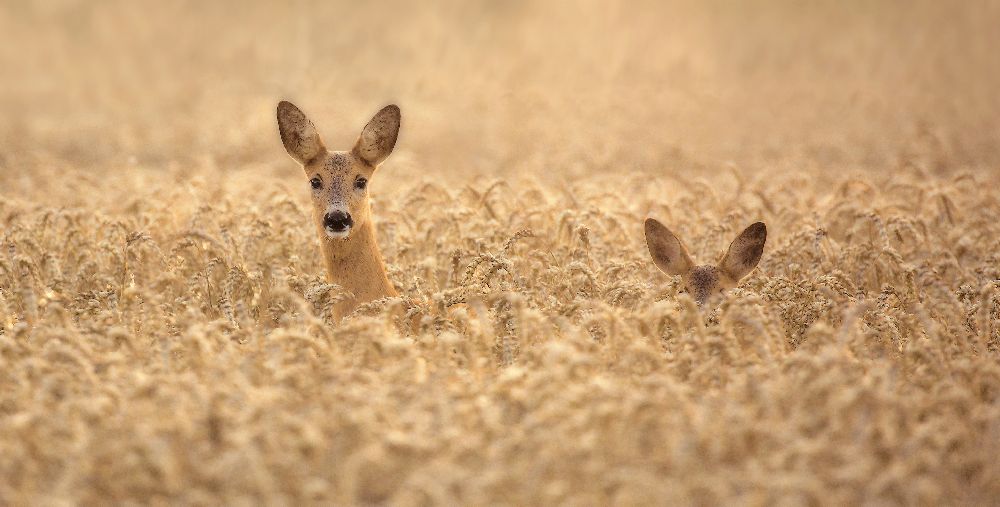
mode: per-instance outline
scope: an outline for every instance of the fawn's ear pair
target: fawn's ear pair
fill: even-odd
[[[766,226],[761,222],[755,223],[745,229],[730,245],[729,249],[717,266],[708,265],[696,266],[687,250],[679,239],[665,226],[653,218],[647,218],[644,225],[646,242],[654,264],[665,274],[681,276],[686,286],[699,304],[703,304],[711,295],[733,287],[756,267],[761,258],[767,235]]]

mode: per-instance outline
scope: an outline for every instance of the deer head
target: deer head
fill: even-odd
[[[685,287],[699,305],[704,305],[713,295],[720,294],[735,286],[758,265],[762,255],[767,233],[765,223],[757,222],[748,227],[731,243],[727,252],[717,265],[695,265],[683,244],[669,229],[653,218],[647,218],[644,225],[646,243],[654,263],[664,274],[681,276]]]
[[[299,108],[287,101],[281,101],[277,108],[277,118],[281,140],[288,154],[301,164],[308,180],[318,229],[330,240],[346,240],[352,232],[370,221],[370,206],[367,190],[368,182],[377,168],[391,153],[396,142],[401,120],[400,109],[395,105],[386,106],[375,115],[363,129],[359,138],[351,151],[328,151],[313,124]]]

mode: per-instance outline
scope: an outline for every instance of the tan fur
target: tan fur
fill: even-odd
[[[756,222],[744,230],[731,244],[727,252],[717,265],[695,265],[683,243],[665,226],[653,218],[647,218],[644,225],[646,243],[654,263],[665,274],[681,276],[686,288],[699,305],[704,305],[713,295],[720,294],[735,286],[756,267],[760,260],[766,240],[766,226],[761,222]]]
[[[314,220],[317,230],[329,280],[341,286],[352,294],[353,298],[337,303],[333,310],[334,317],[339,320],[360,304],[384,297],[398,295],[387,276],[385,266],[377,245],[367,186],[360,190],[357,186],[360,179],[369,180],[383,161],[389,156],[396,142],[400,121],[399,107],[393,105],[387,106],[377,113],[365,127],[351,151],[327,151],[315,127],[302,111],[289,102],[281,102],[277,108],[277,118],[282,142],[289,154],[303,166],[309,190],[312,196]],[[324,217],[333,210],[349,214],[354,222],[342,236],[335,237],[324,227]],[[321,188],[311,188],[313,179],[320,181]]]

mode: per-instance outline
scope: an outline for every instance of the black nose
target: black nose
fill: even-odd
[[[330,213],[325,214],[323,222],[325,228],[338,232],[343,231],[349,228],[353,225],[353,220],[349,213],[339,211],[335,211]]]

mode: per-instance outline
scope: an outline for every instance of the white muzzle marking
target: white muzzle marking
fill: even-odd
[[[336,230],[326,226],[324,226],[324,231],[329,238],[334,239],[343,239],[349,236],[352,227],[348,226],[341,230]],[[325,216],[338,212],[347,215],[349,214],[347,209],[344,206],[335,204],[328,207],[325,212]]]

